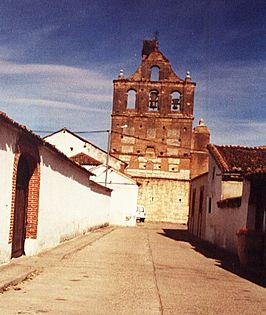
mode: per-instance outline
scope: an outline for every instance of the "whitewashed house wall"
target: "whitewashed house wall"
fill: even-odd
[[[26,129],[1,113],[0,118],[0,188],[0,263],[10,261],[12,244],[10,240],[10,231],[12,192],[14,189],[13,177],[15,156],[18,139],[23,135],[37,144],[40,158],[40,179],[39,200],[37,226],[37,238],[31,237],[25,238],[24,249],[26,255],[31,255],[52,247],[57,245],[62,241],[88,231],[91,227],[99,226],[109,223],[109,218],[111,203],[111,190],[89,180],[90,173],[70,160],[60,152]]]
[[[0,204],[0,262],[4,262],[10,259],[11,244],[8,243],[9,238],[10,218],[12,188],[13,165],[14,163],[14,149],[16,141],[17,135],[17,131],[8,128],[5,124],[0,124],[0,185],[1,189]]]
[[[138,191],[138,187],[135,181],[127,176],[111,168],[108,169],[107,184],[108,188],[112,189],[111,200],[110,220],[110,224],[116,225],[129,226],[136,226],[136,214]],[[106,166],[99,166],[94,168],[90,168],[90,171],[95,174],[95,177],[91,177],[92,180],[101,184],[105,183],[106,170]]]
[[[248,181],[246,181],[244,187],[242,182],[240,190],[238,181],[234,186],[230,181],[226,188],[227,182],[222,180],[221,171],[212,156],[210,154],[209,161],[208,188],[208,199],[211,198],[211,212],[207,211],[206,214],[206,225],[205,236],[206,240],[233,253],[237,254],[237,238],[236,234],[239,229],[246,226],[249,194],[250,185]],[[218,208],[217,202],[223,199],[223,194],[226,190],[226,198],[242,196],[241,205],[240,207],[226,208]]]
[[[104,225],[109,223],[110,201],[110,193],[102,187],[89,180],[89,175],[75,167],[71,164],[58,159],[55,153],[44,147],[40,148],[41,164],[41,178],[39,208],[38,233],[37,244],[32,240],[32,246],[26,246],[28,254],[33,254],[41,250],[55,246],[65,240],[86,232],[92,227]]]

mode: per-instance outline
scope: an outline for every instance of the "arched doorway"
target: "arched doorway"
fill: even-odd
[[[21,155],[18,165],[17,172],[16,187],[15,200],[14,217],[14,221],[12,243],[12,253],[11,257],[14,258],[18,257],[24,254],[24,246],[26,234],[25,232],[27,207],[30,173],[29,162],[28,164],[27,158],[23,155]]]

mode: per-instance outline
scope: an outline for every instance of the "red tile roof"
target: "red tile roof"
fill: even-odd
[[[88,155],[82,152],[71,157],[71,161],[72,160],[76,162],[81,165],[90,165],[97,166],[102,164],[102,163]]]
[[[212,156],[213,156],[222,172],[227,173],[252,174],[266,174],[266,146],[256,147],[230,146],[222,146],[211,144],[207,146],[209,151]]]

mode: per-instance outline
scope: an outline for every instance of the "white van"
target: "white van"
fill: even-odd
[[[144,222],[145,220],[145,207],[142,205],[137,205],[136,214],[136,218],[137,222]]]

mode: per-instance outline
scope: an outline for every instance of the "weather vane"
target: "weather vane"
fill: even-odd
[[[159,35],[159,31],[156,30],[153,34],[154,39],[156,42],[156,47],[158,50],[159,46],[159,40],[158,39]]]

